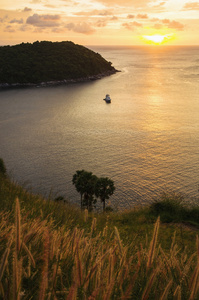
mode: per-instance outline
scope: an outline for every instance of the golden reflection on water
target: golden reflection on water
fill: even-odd
[[[0,105],[0,126],[1,154],[9,170],[13,171],[13,176],[22,182],[27,178],[36,192],[48,193],[52,188],[60,194],[64,194],[75,203],[79,203],[79,196],[76,192],[71,182],[73,174],[79,169],[91,171],[98,176],[106,176],[111,178],[115,181],[116,191],[111,200],[116,207],[123,208],[137,204],[145,204],[155,195],[166,189],[184,192],[194,197],[198,197],[199,165],[199,120],[198,116],[199,106],[198,96],[199,92],[198,78],[192,76],[194,61],[199,61],[198,52],[181,50],[172,48],[159,49],[121,48],[109,50],[105,49],[98,50],[121,71],[115,75],[93,82],[53,88],[16,90],[1,92]],[[102,100],[107,92],[111,95],[112,102],[109,106]]]

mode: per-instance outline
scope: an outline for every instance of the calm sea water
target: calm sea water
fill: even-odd
[[[111,205],[118,208],[127,208],[134,205],[147,203],[155,196],[166,190],[184,193],[189,197],[199,198],[199,48],[195,47],[88,47],[99,53],[122,72],[93,82],[45,88],[34,88],[0,91],[0,155],[4,160],[11,176],[21,184],[31,187],[33,191],[47,195],[52,191],[65,196],[73,202],[79,204],[79,196],[71,182],[73,174],[80,169],[91,171],[98,176],[106,176],[114,180],[116,188],[115,194],[111,198]],[[108,105],[102,100],[107,92],[111,95],[112,103]]]

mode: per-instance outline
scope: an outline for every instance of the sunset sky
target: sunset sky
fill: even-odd
[[[69,40],[82,45],[138,45],[151,44],[184,45],[199,45],[199,1],[193,0],[125,0],[34,0],[27,1],[23,0],[1,0],[0,9],[0,45],[11,45],[18,44],[22,42],[31,42],[44,40],[53,41],[64,41]]]

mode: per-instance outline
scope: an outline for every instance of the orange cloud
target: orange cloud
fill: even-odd
[[[122,26],[129,30],[133,30],[138,27],[142,27],[142,24],[135,21],[134,22],[124,23],[123,22]]]
[[[136,7],[144,7],[148,6],[148,5],[150,1],[148,0],[133,0],[135,1],[129,0],[98,0],[98,2],[105,4],[107,5],[105,6],[112,6],[114,7],[116,5],[120,5],[122,7],[126,6],[133,7],[131,6]]]
[[[126,17],[129,19],[131,19],[135,18],[135,15],[130,14]]]
[[[96,27],[104,27],[108,24],[107,23],[104,19],[102,20],[98,20],[95,24]]]
[[[94,10],[90,11],[86,11],[88,12],[82,11],[78,12],[73,15],[82,16],[107,16],[112,15],[112,12],[109,10]]]
[[[183,6],[183,10],[199,10],[199,3],[197,2],[193,2],[189,3],[186,3],[184,7]]]
[[[160,20],[159,18],[152,18],[151,20],[152,22],[156,22]]]
[[[184,30],[184,25],[181,23],[174,20],[172,21],[168,19],[163,19],[162,22],[163,24],[167,25],[168,28],[170,28],[178,30]]]
[[[157,29],[158,30],[163,28],[163,24],[157,23],[155,24],[154,24],[153,28]]]
[[[139,14],[135,17],[137,18],[142,19],[148,19],[148,15],[146,14]]]
[[[78,33],[87,34],[91,34],[95,32],[95,31],[90,24],[89,24],[85,22],[80,23],[76,24],[71,22],[64,26],[70,31],[73,31]]]
[[[110,21],[114,21],[118,20],[118,17],[116,16],[114,16],[110,18]]]
[[[154,10],[157,12],[160,12],[165,11],[165,7],[164,6],[166,2],[167,1],[163,1],[158,4],[153,5],[152,8]]]

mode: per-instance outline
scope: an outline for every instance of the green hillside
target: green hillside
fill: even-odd
[[[170,299],[199,299],[199,250],[198,227],[183,224],[183,218],[192,218],[198,220],[199,209],[191,210],[184,210],[180,203],[180,199],[175,194],[169,197],[165,194],[163,198],[148,207],[130,210],[125,212],[103,213],[98,213],[83,211],[69,204],[59,203],[29,193],[20,186],[9,179],[2,159],[0,159],[0,266],[0,299],[22,299],[26,300],[49,299],[83,300],[92,299],[100,300],[125,299],[139,300]],[[166,223],[170,215],[171,223]]]
[[[27,84],[31,83],[36,84],[43,82],[53,81],[74,80],[85,79],[91,77],[90,79],[95,79],[99,76],[103,76],[112,74],[116,72],[115,68],[99,54],[94,52],[83,46],[78,45],[68,41],[62,42],[53,42],[45,41],[39,42],[37,41],[32,44],[28,43],[24,43],[13,46],[4,46],[0,47],[0,84],[13,84],[18,83],[23,84]]]

